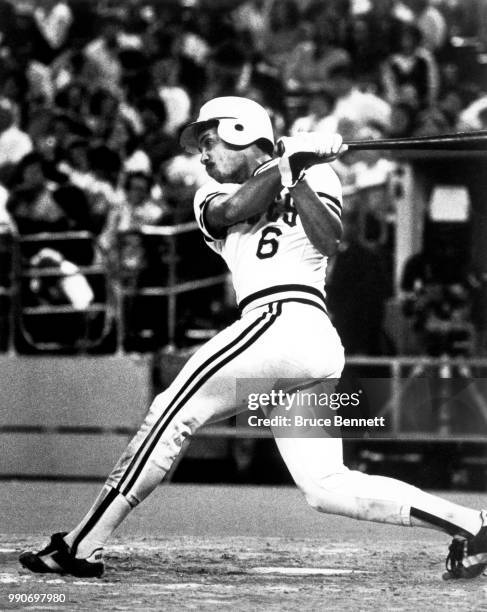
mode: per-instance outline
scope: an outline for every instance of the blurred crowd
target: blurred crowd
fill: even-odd
[[[179,149],[178,132],[204,101],[219,95],[245,95],[263,104],[271,114],[277,134],[336,129],[348,138],[421,135],[487,127],[487,90],[482,87],[487,62],[487,2],[479,0],[97,0],[0,0],[0,224],[23,236],[40,232],[87,231],[95,235],[100,252],[112,253],[119,232],[130,232],[147,225],[169,225],[192,219],[192,195],[206,177],[198,158]],[[341,159],[336,168],[346,186],[384,179],[391,167],[375,155],[353,152]]]
[[[108,248],[116,227],[177,222],[191,217],[191,195],[205,177],[197,158],[184,154],[178,146],[178,131],[202,102],[217,95],[241,94],[262,102],[271,111],[277,132],[337,129],[346,136],[431,134],[456,129],[479,129],[487,124],[487,92],[481,90],[482,52],[487,42],[487,4],[481,0],[326,0],[167,0],[163,2],[127,0],[123,2],[79,0],[0,0],[0,218],[13,224],[20,233],[85,229],[102,236],[101,243]],[[341,169],[346,183],[355,180],[346,159]]]

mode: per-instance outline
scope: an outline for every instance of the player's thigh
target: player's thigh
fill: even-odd
[[[275,441],[280,453],[294,480],[299,487],[305,491],[319,486],[327,477],[347,470],[343,463],[342,441],[340,437],[327,436],[312,438],[299,437],[299,434],[287,437],[276,437]]]
[[[304,379],[317,378],[339,377],[343,364],[343,349],[337,334],[326,315],[319,310],[311,306],[299,304],[297,308],[292,304],[273,305],[270,309],[272,314],[267,318],[267,324],[256,328],[239,347],[233,349],[228,358],[220,359],[220,364],[187,402],[189,409],[193,406],[207,406],[208,419],[213,420],[247,409],[249,393],[257,395],[279,389],[292,387],[295,381]]]
[[[262,341],[277,318],[276,308],[264,307],[255,310],[223,330],[195,352],[183,367],[169,387],[155,398],[150,411],[156,419],[162,414],[169,416],[192,414],[195,419],[195,425],[216,418],[222,418],[235,411],[236,381],[239,376],[255,376],[257,371],[256,355],[262,345]]]
[[[192,421],[192,429],[206,422],[225,418],[245,408],[245,393],[269,393],[276,385],[277,381],[293,380],[305,377],[328,377],[340,372],[343,365],[343,349],[333,327],[326,316],[314,307],[299,305],[274,303],[252,311],[214,337],[193,355],[167,390],[156,399],[155,404],[160,406],[155,412],[166,411]]]

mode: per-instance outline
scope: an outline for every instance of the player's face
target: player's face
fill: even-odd
[[[227,182],[238,183],[242,183],[248,179],[251,175],[250,161],[242,149],[237,150],[226,144],[218,135],[216,127],[212,127],[203,131],[199,138],[199,143],[198,147],[201,154],[201,161],[210,177],[221,183]]]

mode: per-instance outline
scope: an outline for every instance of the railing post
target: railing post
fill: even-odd
[[[401,398],[402,394],[401,379],[401,373],[402,371],[400,359],[394,357],[391,361],[392,382],[391,380],[391,427],[393,435],[396,436],[400,433],[401,409]]]

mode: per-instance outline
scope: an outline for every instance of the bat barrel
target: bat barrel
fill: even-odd
[[[381,150],[445,150],[472,151],[487,150],[487,130],[471,132],[421,137],[415,137],[367,140],[344,140],[350,150],[370,150],[374,149]]]

